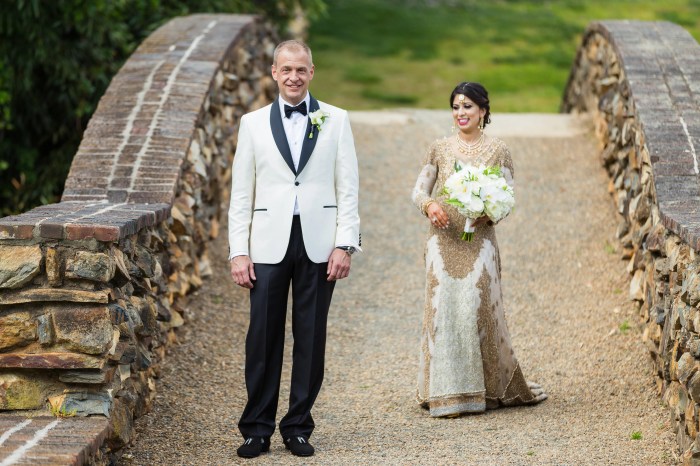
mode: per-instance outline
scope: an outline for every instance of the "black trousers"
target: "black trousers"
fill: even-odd
[[[320,390],[323,379],[327,320],[328,312],[335,283],[327,281],[327,263],[314,263],[308,258],[304,245],[299,217],[294,216],[289,244],[284,260],[277,264],[254,264],[256,280],[250,294],[251,307],[249,328],[246,340],[246,356],[245,373],[248,401],[238,425],[241,433],[244,437],[256,436],[269,438],[274,433],[283,356],[286,314],[290,283],[292,288],[292,328],[294,341],[290,395],[288,411],[280,422],[279,430],[283,438],[301,435],[309,438],[314,428],[311,409]]]

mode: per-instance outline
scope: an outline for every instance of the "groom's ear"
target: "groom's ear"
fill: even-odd
[[[274,80],[277,81],[277,72],[275,64],[271,65],[271,74]]]

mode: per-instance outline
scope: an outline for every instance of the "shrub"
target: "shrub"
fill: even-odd
[[[320,14],[325,6],[321,0],[52,0],[5,0],[0,3],[0,216],[25,211],[37,205],[58,201],[73,157],[81,139],[83,131],[112,77],[137,46],[154,30],[172,17],[198,12],[263,13],[279,24],[285,24],[293,14],[294,5],[299,4],[311,16]]]

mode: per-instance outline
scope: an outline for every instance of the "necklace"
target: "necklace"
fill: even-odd
[[[469,143],[465,141],[457,135],[456,136],[459,151],[463,154],[471,156],[481,153],[484,147],[484,142],[485,140],[483,131],[474,143]]]

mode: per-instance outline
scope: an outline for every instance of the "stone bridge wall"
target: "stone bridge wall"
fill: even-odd
[[[160,365],[175,328],[187,321],[186,295],[211,273],[207,257],[207,242],[218,235],[220,214],[225,211],[239,119],[246,112],[265,105],[276,96],[276,85],[268,74],[276,39],[274,30],[255,16],[196,15],[172,20],[152,34],[127,61],[108,88],[88,126],[72,165],[61,202],[0,220],[0,410],[50,409],[58,415],[105,415],[112,420],[111,446],[117,448],[131,439],[133,419],[148,410]]]
[[[643,336],[655,367],[658,391],[669,407],[680,451],[686,464],[700,464],[700,438],[698,434],[700,414],[700,194],[698,158],[700,151],[700,46],[682,27],[666,22],[607,21],[591,24],[586,31],[569,79],[562,105],[564,112],[589,112],[594,116],[602,163],[610,175],[609,189],[620,215],[617,236],[631,276],[630,298],[638,303],[644,330]]]

